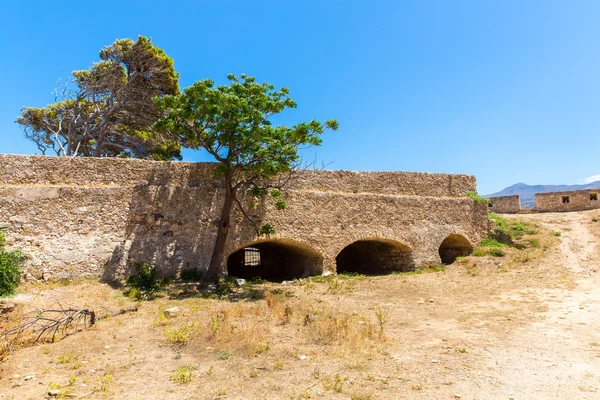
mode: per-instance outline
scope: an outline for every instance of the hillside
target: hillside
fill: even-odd
[[[600,181],[596,181],[588,184],[578,185],[530,185],[523,183],[518,183],[510,186],[498,192],[484,196],[484,197],[505,196],[513,195],[517,194],[520,195],[521,205],[522,208],[535,208],[535,194],[537,193],[560,192],[565,191],[589,189],[596,188],[600,188]]]

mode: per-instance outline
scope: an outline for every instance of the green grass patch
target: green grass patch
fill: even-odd
[[[507,245],[496,240],[497,239],[488,238],[486,239],[485,239],[478,245],[481,247],[506,247]]]
[[[489,199],[486,198],[473,191],[470,191],[466,193],[466,196],[472,199],[478,204],[482,204],[489,205]]]

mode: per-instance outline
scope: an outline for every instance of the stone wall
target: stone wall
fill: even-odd
[[[28,278],[35,279],[101,277],[107,280],[120,279],[128,273],[131,265],[140,262],[151,262],[165,275],[176,276],[185,269],[205,270],[208,265],[216,233],[223,194],[222,184],[213,177],[214,163],[166,163],[120,159],[0,155],[0,227],[6,228],[8,241],[31,256],[27,266]],[[308,171],[300,174],[286,195],[288,210],[277,210],[270,204],[261,204],[255,212],[259,218],[274,225],[278,233],[269,238],[259,237],[238,213],[234,215],[226,250],[228,256],[250,245],[277,250],[277,258],[293,266],[295,277],[336,270],[336,257],[350,244],[364,240],[395,244],[396,249],[390,253],[397,259],[411,259],[411,268],[440,263],[440,245],[450,235],[458,235],[473,246],[486,235],[488,227],[487,209],[465,196],[466,192],[475,190],[475,177],[459,175],[393,172]]]
[[[573,211],[595,209],[600,208],[600,203],[599,199],[600,191],[599,189],[585,189],[587,190],[568,191],[562,192],[542,193],[535,194],[536,204],[536,210],[548,212],[555,211]]]
[[[488,198],[490,202],[489,209],[490,212],[499,213],[517,213],[521,211],[520,199],[520,195],[513,195],[509,196],[504,196],[490,197]]]

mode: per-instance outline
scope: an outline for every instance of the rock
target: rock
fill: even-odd
[[[307,355],[303,354],[302,354],[298,356],[299,360],[306,360],[308,358]]]
[[[323,272],[321,276],[326,277],[332,275],[332,272],[330,271],[326,271],[324,272]]]
[[[24,380],[27,381],[33,379],[35,379],[35,375],[31,374],[33,375],[28,375],[24,377]]]
[[[60,390],[56,389],[52,389],[48,391],[48,395],[51,397],[56,397],[60,394]]]
[[[440,363],[440,361],[438,360],[432,360],[432,363]]]
[[[163,313],[167,318],[172,318],[176,316],[181,312],[180,308],[176,306],[177,307],[174,307],[164,310]]]
[[[431,303],[435,302],[436,301],[432,298],[431,298],[427,301]]]
[[[461,399],[462,397],[463,396],[459,394],[455,394],[452,396],[456,399]]]
[[[236,279],[236,285],[239,286],[243,286],[246,282],[246,280],[241,278],[237,278],[239,279]]]

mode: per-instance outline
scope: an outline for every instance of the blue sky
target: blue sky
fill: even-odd
[[[228,73],[245,73],[289,89],[299,108],[286,112],[278,121],[290,124],[301,120],[337,118],[341,129],[325,135],[322,147],[309,150],[306,155],[329,163],[330,169],[387,170],[466,173],[477,175],[479,193],[488,194],[520,181],[532,184],[574,184],[599,173],[600,104],[600,1],[445,0],[385,1],[320,0],[284,1],[255,0],[239,1],[121,1],[86,2],[40,1],[2,3],[0,31],[0,73],[4,93],[0,97],[0,153],[36,153],[36,147],[27,141],[14,121],[21,106],[43,106],[54,101],[51,93],[59,78],[67,78],[72,70],[88,68],[98,57],[98,51],[118,38],[149,36],[175,60],[182,88],[207,77],[223,83]],[[207,160],[203,153],[185,152],[185,160]]]

